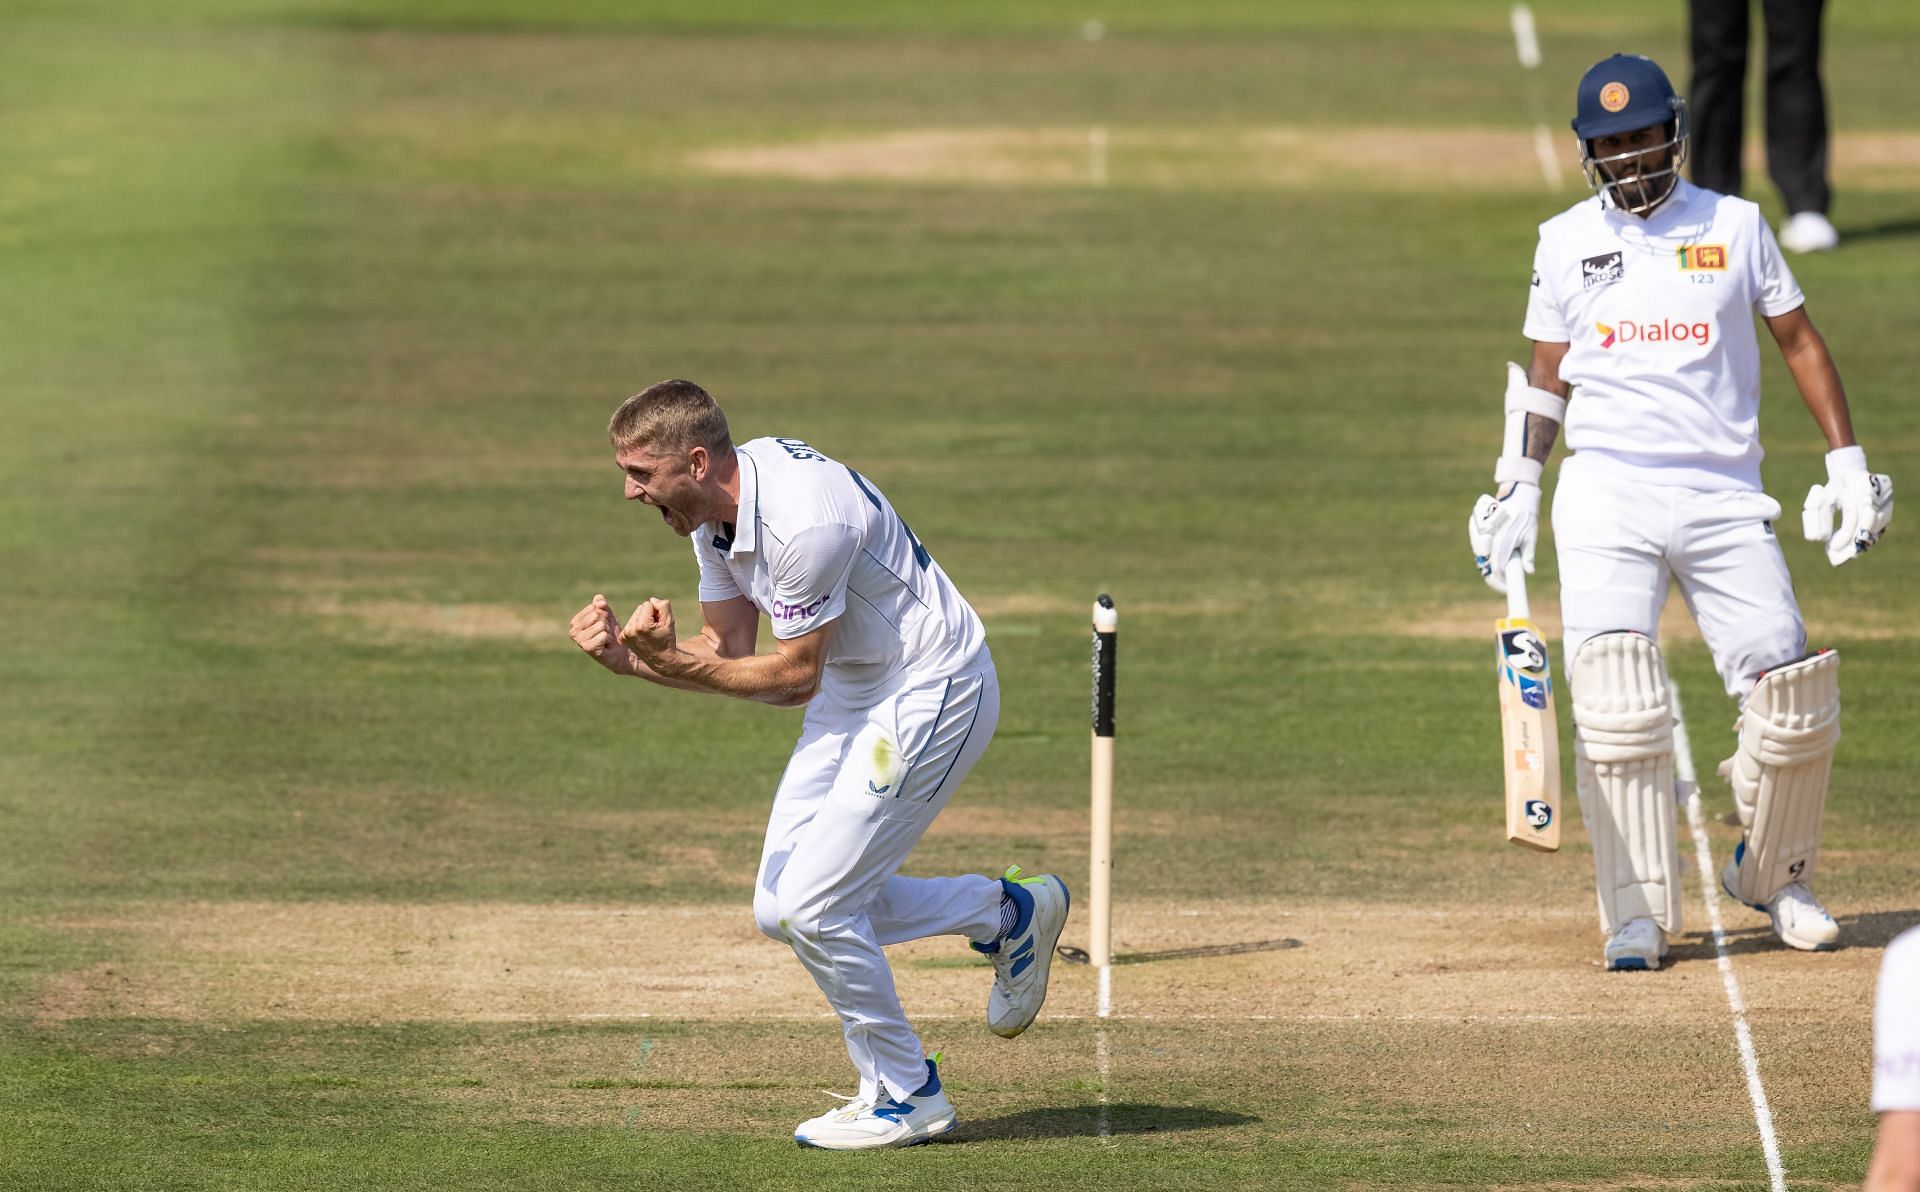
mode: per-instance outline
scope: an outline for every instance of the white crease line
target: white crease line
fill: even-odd
[[[1213,1022],[1239,1023],[1380,1022],[1455,1024],[1609,1023],[1622,1021],[1618,1016],[1546,1013],[1483,1014],[1343,1012],[1255,1013],[1219,1013],[1092,1015],[1050,1011],[1044,1016],[1048,1022],[1103,1022],[1121,1020],[1145,1023]],[[835,1012],[800,1014],[760,1014],[727,1018],[682,1017],[669,1012],[585,1013],[568,1016],[571,1021],[638,1021],[656,1018],[681,1023],[782,1022],[839,1021]],[[971,1013],[915,1013],[914,1021],[937,1022],[971,1021],[979,1015]],[[534,1018],[500,1018],[475,1021],[536,1022],[545,1020]]]
[[[1101,965],[1098,970],[1097,1020],[1102,1024],[1096,1029],[1096,1053],[1098,1077],[1098,1137],[1103,1144],[1111,1143],[1110,1112],[1110,1047],[1105,1023],[1111,1015],[1112,1004],[1111,987],[1111,965]]]
[[[1541,166],[1543,180],[1549,190],[1558,190],[1560,183],[1559,161],[1548,130],[1542,125],[1536,124],[1533,130],[1536,157]]]
[[[1511,9],[1510,20],[1515,40],[1517,57],[1523,67],[1530,70],[1539,68],[1542,59],[1536,26],[1530,8],[1524,4],[1517,4]]]
[[[1543,60],[1535,22],[1530,7],[1525,4],[1515,4],[1509,13],[1518,63],[1529,72],[1537,70]],[[1533,128],[1534,148],[1546,188],[1550,191],[1558,191],[1560,183],[1560,169],[1551,138],[1545,125],[1536,118]],[[1537,118],[1539,111],[1537,89],[1530,80],[1529,85],[1531,105]]]
[[[1385,906],[1365,908],[1339,906],[1309,910],[1288,909],[1261,903],[1218,909],[1182,909],[1170,912],[1176,918],[1239,918],[1248,916],[1250,905],[1263,919],[1280,918],[1298,918],[1319,921],[1327,919],[1387,919],[1402,921],[1425,919],[1439,921],[1457,920],[1462,913],[1460,909],[1426,910],[1410,907]],[[1541,907],[1497,917],[1519,920],[1564,919],[1586,922],[1593,918],[1592,909],[1574,910]],[[1126,939],[1116,943],[1132,944],[1138,941]]]
[[[1718,880],[1708,838],[1677,687],[1670,683],[1674,715],[1675,773],[1679,786],[1687,792],[1687,814],[1696,850],[1696,863],[1704,896],[1718,964],[1728,1002],[1733,1015],[1737,1044],[1770,1178],[1771,1192],[1786,1192],[1786,1177],[1769,1104],[1762,1082],[1744,1000],[1734,971],[1719,911]]]

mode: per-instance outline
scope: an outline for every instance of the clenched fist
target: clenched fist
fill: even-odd
[[[625,626],[617,632],[620,643],[659,673],[670,667],[672,656],[678,652],[677,638],[670,602],[659,598],[652,598],[637,607]]]
[[[570,636],[577,646],[609,670],[618,673],[631,673],[631,652],[621,640],[621,625],[613,615],[604,594],[596,594],[588,605],[573,616],[570,626]]]

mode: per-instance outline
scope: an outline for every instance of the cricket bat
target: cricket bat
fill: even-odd
[[[1525,567],[1516,555],[1506,566],[1508,615],[1495,624],[1508,842],[1543,851],[1558,851],[1560,840],[1561,777],[1550,659],[1545,642],[1532,622],[1525,587]]]

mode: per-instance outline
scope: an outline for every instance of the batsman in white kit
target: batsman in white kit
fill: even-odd
[[[1869,471],[1835,365],[1758,206],[1682,181],[1688,134],[1686,105],[1651,59],[1619,54],[1596,64],[1579,83],[1574,129],[1593,196],[1541,225],[1523,331],[1533,343],[1530,368],[1508,365],[1506,445],[1494,472],[1498,495],[1480,497],[1469,522],[1470,540],[1485,581],[1504,592],[1506,564],[1516,554],[1533,571],[1542,470],[1563,422],[1572,454],[1563,462],[1552,515],[1559,564],[1565,659],[1574,726],[1577,790],[1593,854],[1607,969],[1657,969],[1681,923],[1672,704],[1656,631],[1671,579],[1677,583],[1729,693],[1741,702],[1735,750],[1719,769],[1731,785],[1744,836],[1719,877],[1729,896],[1769,915],[1774,933],[1790,947],[1813,951],[1837,945],[1839,928],[1811,892],[1832,757],[1839,737],[1839,654],[1811,649],[1773,526],[1782,508],[1762,490],[1758,433],[1760,358],[1754,315],[1763,320],[1828,447],[1825,483],[1812,486],[1803,507],[1802,530],[1838,567],[1866,551],[1889,525],[1892,482]]]
[[[859,1089],[845,1104],[797,1126],[794,1139],[804,1146],[848,1150],[920,1144],[955,1128],[955,1115],[932,1057],[905,1018],[883,947],[935,935],[962,935],[994,965],[986,1017],[996,1035],[1015,1037],[1033,1022],[1044,1001],[1051,961],[1069,909],[1069,890],[1054,875],[906,878],[895,872],[987,747],[999,716],[998,682],[979,617],[875,485],[799,438],[762,438],[734,446],[724,414],[703,388],[674,379],[652,386],[621,404],[608,426],[627,499],[656,507],[668,528],[694,542],[703,625],[698,636],[681,639],[667,600],[649,599],[622,625],[599,594],[571,620],[571,639],[608,670],[668,687],[806,709],[800,736],[775,795],[753,900],[759,929],[791,947],[840,1018]],[[755,653],[761,617],[772,624],[773,653]]]

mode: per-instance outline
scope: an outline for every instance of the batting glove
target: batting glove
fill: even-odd
[[[1875,545],[1890,523],[1893,505],[1892,481],[1888,475],[1867,472],[1864,450],[1856,446],[1827,453],[1828,484],[1811,486],[1803,510],[1803,535],[1808,541],[1823,542],[1831,565],[1838,567]],[[1836,513],[1840,519],[1838,528],[1833,527]]]
[[[1470,546],[1474,552],[1476,565],[1483,579],[1497,592],[1506,593],[1505,561],[1518,554],[1528,575],[1535,571],[1535,554],[1539,531],[1540,488],[1534,484],[1517,481],[1511,485],[1504,497],[1481,495],[1476,502],[1468,526]]]

